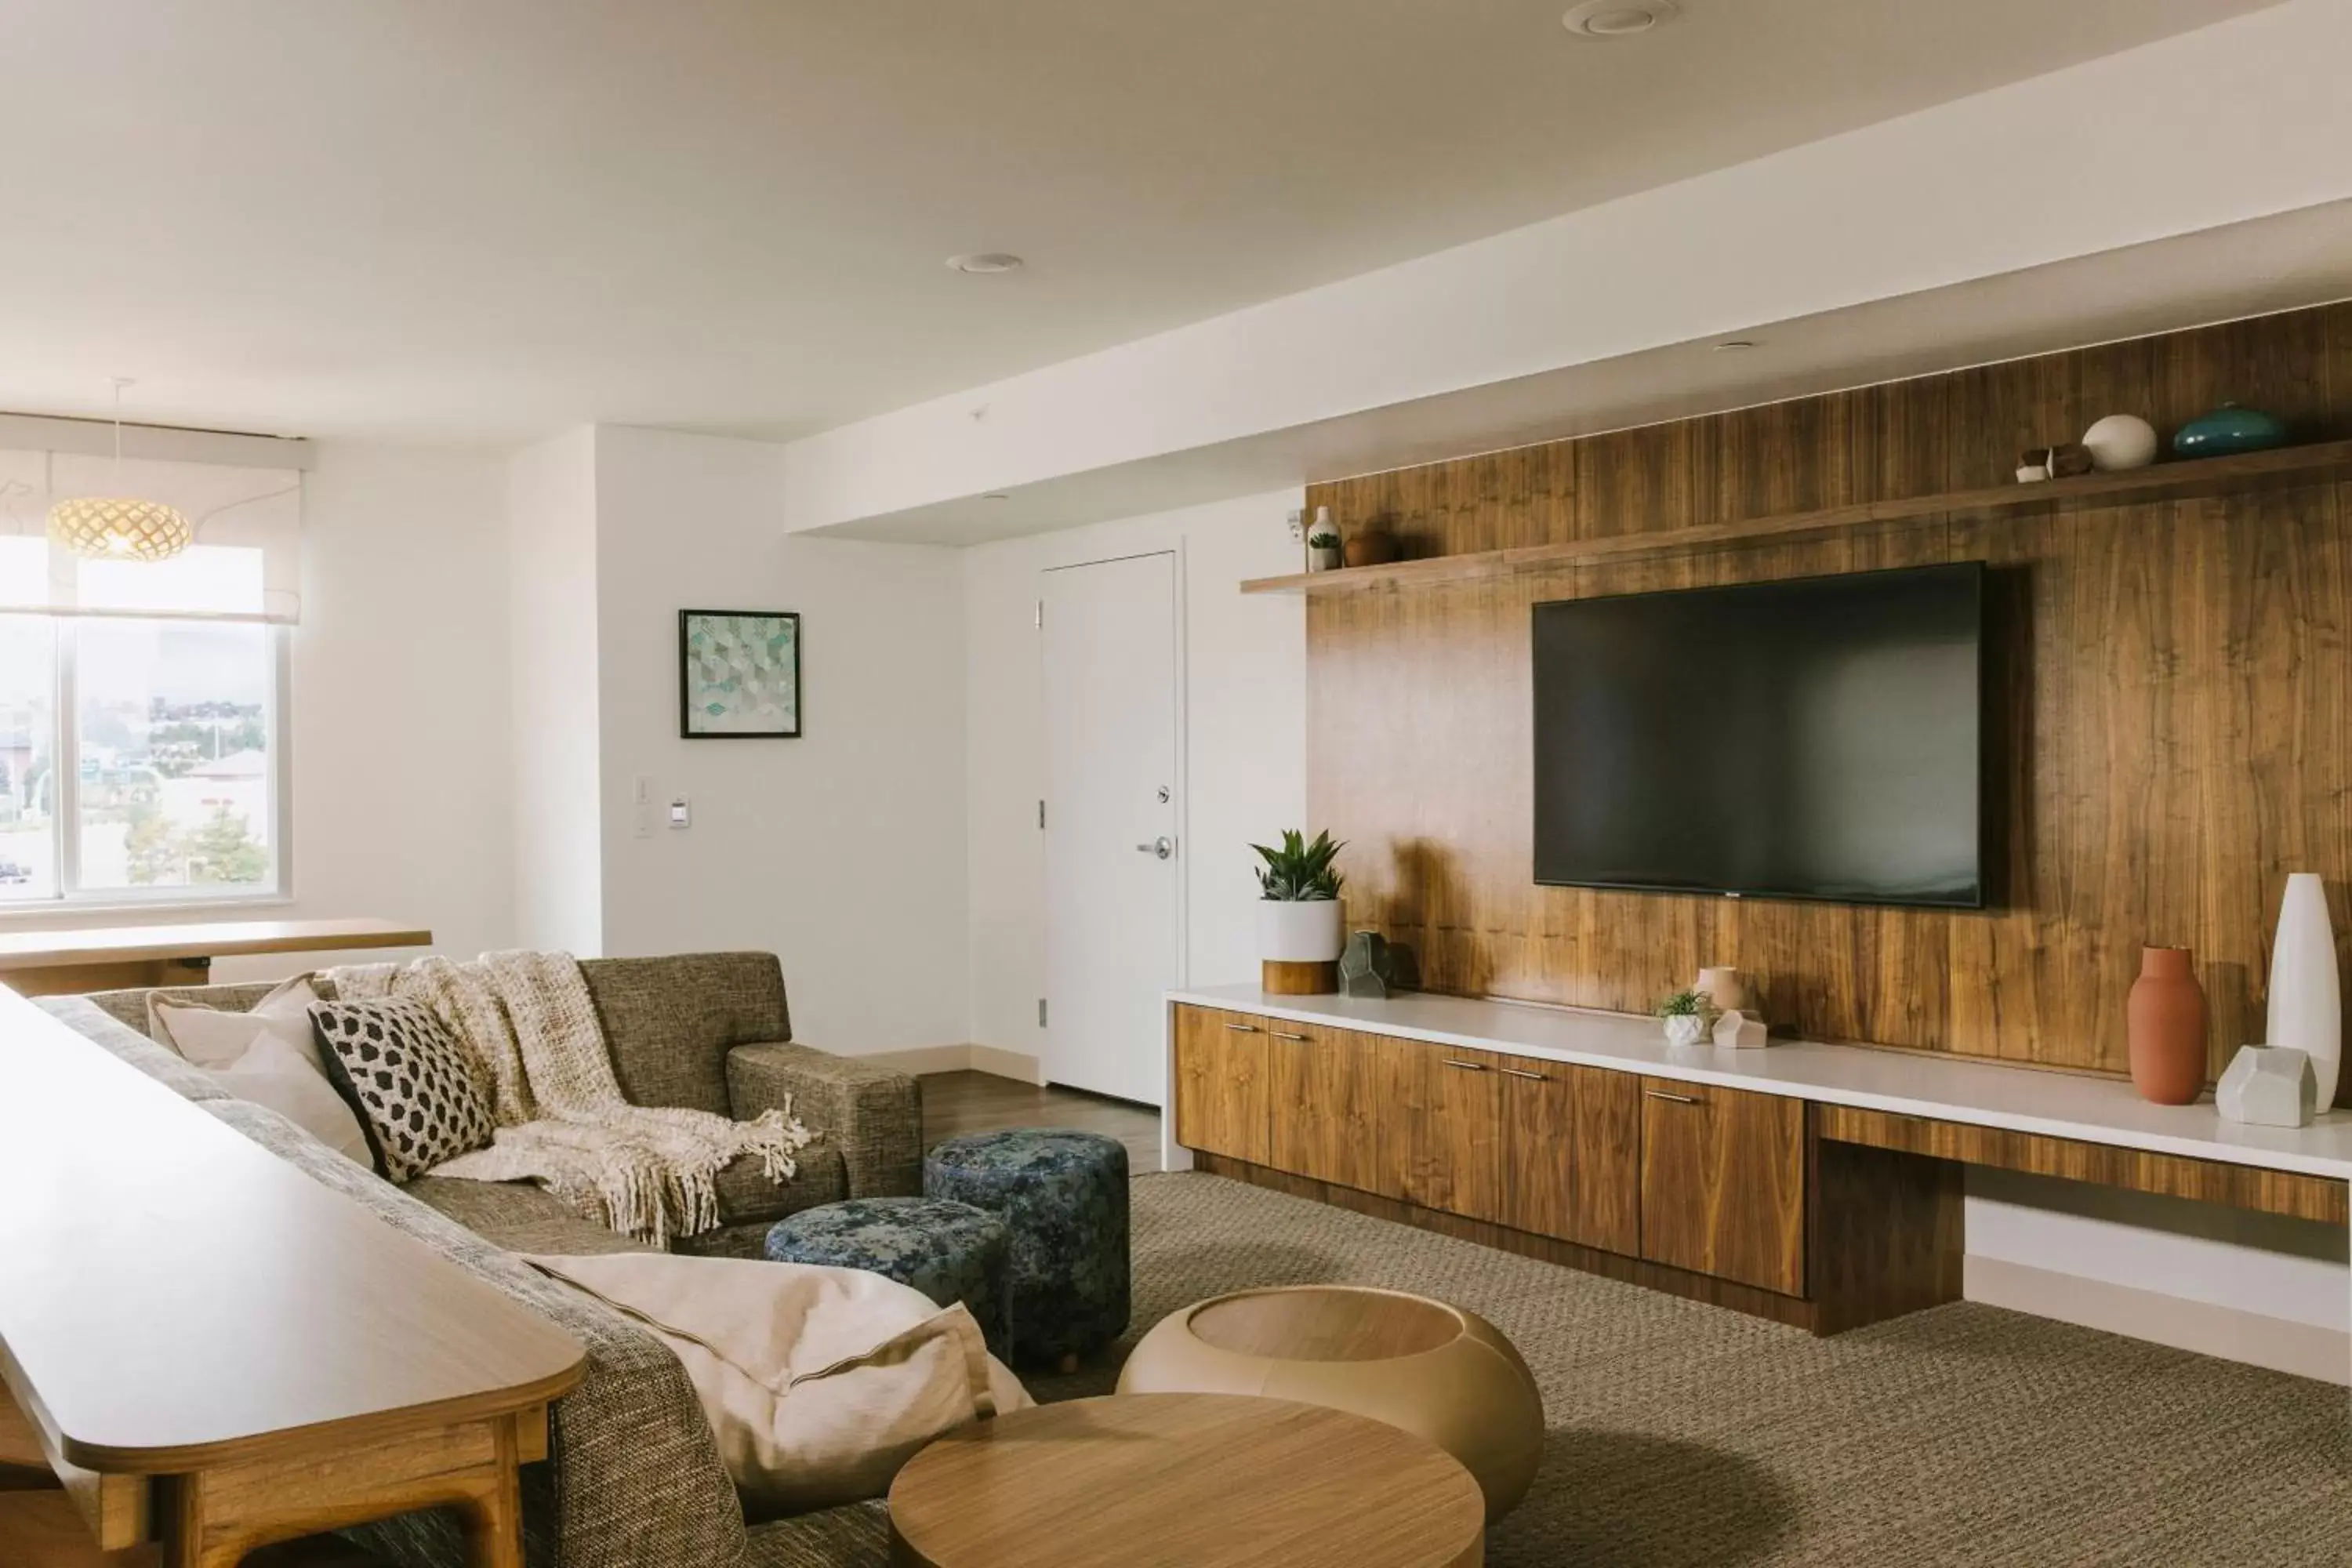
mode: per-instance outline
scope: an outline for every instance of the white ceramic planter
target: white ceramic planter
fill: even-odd
[[[1345,936],[1342,903],[1335,899],[1302,900],[1260,900],[1257,906],[1260,956],[1264,961],[1278,963],[1319,963],[1336,962],[1344,949]]]
[[[1711,1021],[1701,1014],[1667,1016],[1663,1021],[1664,1037],[1670,1045],[1679,1047],[1695,1046],[1708,1037]]]

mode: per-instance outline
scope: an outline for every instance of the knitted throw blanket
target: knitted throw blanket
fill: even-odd
[[[657,1247],[719,1225],[717,1174],[741,1154],[758,1154],[767,1179],[780,1184],[797,1173],[793,1156],[813,1136],[786,1106],[746,1123],[692,1110],[634,1106],[622,1095],[590,994],[574,958],[563,953],[502,951],[467,963],[432,956],[406,964],[361,964],[327,970],[323,975],[339,997],[354,1001],[395,994],[427,1000],[475,1053],[494,1089],[497,1128],[492,1144],[436,1166],[429,1174],[485,1181],[533,1180],[585,1217]]]

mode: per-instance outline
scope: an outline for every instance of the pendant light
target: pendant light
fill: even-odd
[[[179,555],[193,542],[194,531],[186,517],[176,509],[160,502],[118,497],[82,497],[58,501],[47,513],[47,532],[53,542],[78,555],[90,559],[159,562]],[[121,395],[131,380],[114,377],[114,481],[119,484],[121,456]]]

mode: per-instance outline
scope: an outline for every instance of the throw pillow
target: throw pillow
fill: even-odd
[[[683,1363],[750,1519],[780,1517],[885,1495],[899,1468],[934,1438],[980,1419],[1034,1403],[1013,1373],[988,1353],[978,1324],[961,1303],[943,1310],[911,1288],[863,1269],[628,1251],[606,1256],[526,1256],[526,1261],[632,1317],[664,1341]]]
[[[363,1121],[382,1174],[401,1184],[450,1159],[489,1143],[496,1129],[491,1102],[474,1055],[427,1003],[403,997],[357,1002],[320,1002],[310,1007],[310,1017],[323,1056]]]
[[[150,1036],[207,1074],[228,1093],[281,1113],[340,1153],[362,1164],[373,1163],[371,1147],[360,1122],[326,1072],[313,1041],[309,1010],[319,999],[306,974],[282,984],[247,1011],[236,1013],[152,995],[149,1002]]]

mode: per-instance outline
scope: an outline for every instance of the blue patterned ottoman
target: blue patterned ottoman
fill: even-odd
[[[779,1220],[765,1236],[764,1254],[772,1261],[858,1268],[877,1273],[919,1290],[943,1308],[961,1300],[978,1321],[992,1352],[1004,1358],[1011,1342],[1006,1320],[1009,1238],[1007,1226],[992,1214],[962,1203],[915,1197],[871,1197],[817,1206]]]
[[[1127,1328],[1130,1312],[1129,1168],[1126,1149],[1115,1139],[1080,1131],[1025,1128],[950,1139],[931,1150],[924,1165],[926,1196],[968,1204],[1000,1215],[1011,1230],[1009,1294],[1014,1362],[1025,1363],[1057,1363],[1068,1371],[1078,1355],[1115,1341]]]

